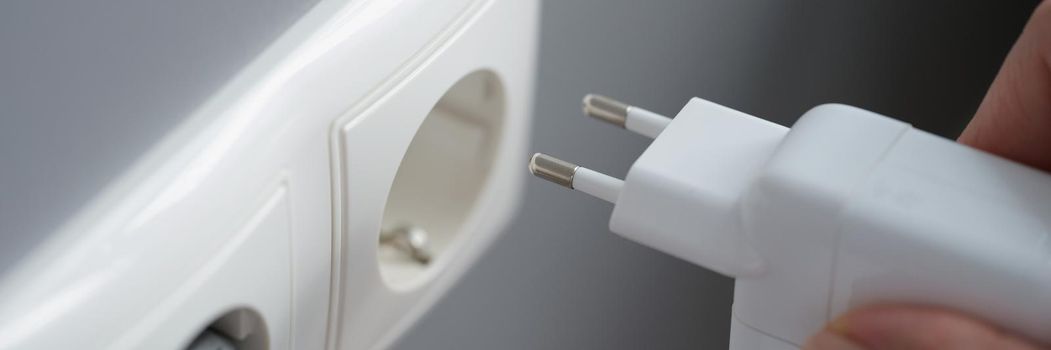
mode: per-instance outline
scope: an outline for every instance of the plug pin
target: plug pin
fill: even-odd
[[[533,175],[567,188],[573,189],[573,184],[574,176],[579,166],[545,154],[539,153],[535,153],[531,158],[529,164],[529,170]]]
[[[617,126],[624,128],[628,115],[628,110],[630,106],[624,103],[602,95],[594,94],[588,94],[583,99],[583,110],[584,114]]]
[[[583,110],[586,115],[626,129],[650,138],[656,138],[671,121],[669,118],[636,106],[632,106],[605,96],[594,94],[588,94],[583,99]]]
[[[529,169],[533,175],[565,187],[586,193],[609,202],[615,203],[623,185],[623,181],[618,179],[542,153],[536,153],[530,158]]]

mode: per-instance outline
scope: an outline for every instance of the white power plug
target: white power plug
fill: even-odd
[[[834,316],[858,305],[885,302],[921,303],[946,307],[981,316],[1006,328],[1045,342],[1051,339],[1051,241],[1051,176],[1038,171],[913,128],[908,124],[850,106],[832,104],[813,108],[790,129],[695,97],[672,119],[601,96],[590,95],[584,99],[585,113],[656,139],[631,167],[624,181],[541,154],[534,155],[529,166],[534,175],[615,203],[609,229],[629,239],[737,279],[730,347],[734,349],[796,349]]]

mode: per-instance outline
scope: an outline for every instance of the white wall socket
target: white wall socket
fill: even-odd
[[[522,166],[528,139],[539,7],[538,0],[335,0],[322,2],[105,191],[0,280],[0,349],[175,349],[187,347],[197,334],[209,327],[246,349],[372,349],[388,347],[456,281],[500,232],[515,211],[525,171]],[[379,241],[381,229],[406,225],[426,231],[433,258],[424,264]]]

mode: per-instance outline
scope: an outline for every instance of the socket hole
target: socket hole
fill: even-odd
[[[269,338],[265,324],[259,313],[247,308],[239,308],[227,312],[217,318],[203,330],[199,332],[186,348],[188,350],[222,350],[231,349],[254,350],[264,350],[269,349]]]
[[[449,89],[430,111],[412,140],[395,176],[386,204],[379,241],[378,262],[382,278],[394,290],[407,290],[424,283],[430,271],[436,271],[456,248],[458,241],[466,239],[463,226],[469,219],[477,198],[487,182],[499,141],[505,110],[504,91],[497,75],[486,69],[467,74]],[[426,257],[414,255],[407,235],[404,239],[392,238],[392,234],[412,232],[416,239],[422,232],[426,239]]]

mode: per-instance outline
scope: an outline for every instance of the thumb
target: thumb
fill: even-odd
[[[1038,6],[1009,54],[972,120],[959,138],[959,142],[1047,171],[1051,171],[1051,2],[1045,1]]]
[[[929,307],[893,305],[881,305],[861,308],[846,314],[830,324],[828,328],[812,338],[805,348],[811,350],[919,350],[952,349],[974,350],[985,349],[1008,350],[1036,350],[1040,347],[1023,339],[1001,331],[980,321],[950,311]]]

